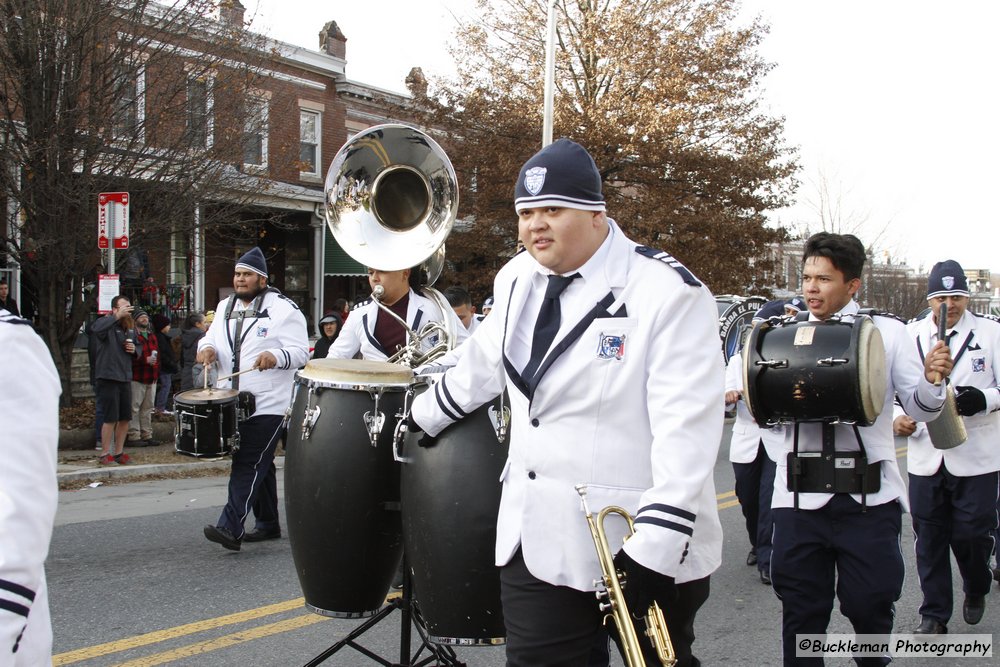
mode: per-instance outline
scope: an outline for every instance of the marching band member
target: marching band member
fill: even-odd
[[[918,354],[933,347],[938,339],[938,308],[947,302],[947,343],[955,363],[950,378],[957,393],[956,404],[968,434],[968,441],[953,449],[935,449],[925,426],[906,416],[898,406],[894,423],[896,434],[908,436],[908,458],[909,496],[915,539],[916,564],[924,599],[919,610],[921,621],[914,634],[945,634],[953,609],[951,553],[955,556],[964,584],[963,616],[966,623],[973,625],[981,621],[992,580],[990,561],[997,524],[997,498],[1000,481],[1000,437],[1000,322],[968,312],[969,294],[966,275],[957,261],[949,260],[935,264],[929,275],[928,300],[932,314],[907,326],[910,337],[915,338]]]
[[[380,309],[373,297],[356,305],[345,323],[341,334],[330,348],[328,358],[354,358],[359,352],[365,360],[385,361],[409,342],[407,332],[401,323]],[[442,322],[448,317],[456,336],[456,345],[468,338],[469,332],[452,310],[442,313],[435,302],[411,288],[410,281],[411,269],[388,271],[368,268],[369,283],[373,290],[378,286],[383,287],[381,302],[407,323],[411,331],[418,332],[429,322]],[[438,336],[431,336],[421,342],[422,351],[429,351],[438,341]]]
[[[743,361],[741,348],[729,359],[725,375],[725,402],[727,407],[735,405],[736,415],[731,436],[729,459],[733,466],[735,481],[735,492],[741,506],[751,547],[746,560],[747,566],[756,566],[762,583],[770,585],[771,534],[773,526],[770,501],[774,482],[775,464],[768,455],[761,432],[768,430],[759,428],[743,399]],[[776,300],[766,304],[754,314],[753,323],[772,317],[780,317],[785,313],[783,300]]]
[[[449,303],[452,307],[456,315],[470,335],[475,332],[481,322],[482,318],[476,314],[476,309],[468,292],[465,288],[458,286],[452,286],[447,289],[444,294]]]
[[[710,292],[671,255],[632,243],[606,214],[600,174],[591,156],[579,145],[564,138],[542,149],[522,167],[514,190],[520,238],[527,250],[506,263],[494,280],[495,309],[465,345],[457,365],[414,403],[409,428],[425,431],[420,444],[431,447],[435,435],[508,387],[512,413],[509,457],[502,474],[502,497],[497,524],[496,562],[501,568],[501,596],[506,626],[508,666],[584,665],[602,630],[602,614],[595,603],[593,580],[602,573],[575,485],[587,484],[591,506],[620,505],[636,516],[636,533],[616,555],[616,566],[627,574],[626,603],[640,616],[654,598],[662,605],[680,665],[698,664],[691,651],[695,613],[709,595],[709,576],[721,562],[721,533],[712,474],[721,436],[723,372],[718,346],[717,310]],[[609,540],[618,546],[625,526],[610,523]]]
[[[215,319],[206,334],[198,343],[197,362],[208,365],[218,361],[220,377],[254,368],[261,372],[247,373],[216,383],[220,388],[231,382],[232,388],[251,393],[256,406],[251,416],[239,424],[240,446],[233,454],[227,504],[215,526],[208,525],[203,529],[206,538],[234,551],[240,550],[242,541],[252,542],[279,538],[281,534],[278,511],[274,456],[277,444],[283,434],[282,419],[291,401],[295,372],[309,360],[309,344],[305,318],[294,302],[267,284],[268,276],[265,257],[259,248],[255,247],[241,257],[235,268],[233,285],[236,292],[218,305],[216,312],[225,314]],[[256,521],[254,530],[246,534],[243,523],[252,509]]]
[[[904,572],[903,559],[900,551],[901,515],[905,508],[905,486],[897,465],[892,429],[892,401],[895,393],[911,416],[925,422],[937,417],[944,400],[943,388],[932,385],[938,373],[946,376],[952,367],[947,347],[941,342],[928,349],[923,365],[903,323],[891,317],[877,316],[873,318],[884,343],[887,385],[883,410],[873,425],[858,429],[879,490],[864,495],[855,493],[791,492],[786,455],[793,451],[794,427],[785,426],[783,454],[778,458],[772,506],[774,524],[771,576],[775,592],[782,602],[784,665],[823,665],[822,657],[796,658],[796,634],[825,634],[833,606],[835,590],[843,612],[858,634],[890,634],[893,626],[894,604],[901,594]],[[851,318],[860,310],[854,297],[860,288],[866,249],[856,237],[822,232],[808,238],[803,255],[803,290],[810,321],[827,320],[835,316]],[[821,452],[823,428],[832,428],[837,451],[859,451],[854,430],[846,424],[799,423],[799,452]],[[859,665],[881,665],[890,662],[888,657],[856,658]],[[799,488],[809,488],[810,479],[803,479]]]
[[[43,565],[49,549],[57,506],[58,490],[57,480],[58,402],[61,391],[61,384],[50,353],[29,322],[0,310],[0,407],[1,413],[14,417],[6,421],[4,437],[0,439],[3,463],[0,467],[0,665],[8,667],[52,665],[52,634],[45,574]]]

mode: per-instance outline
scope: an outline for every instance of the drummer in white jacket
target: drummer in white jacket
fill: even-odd
[[[330,348],[327,358],[350,359],[360,353],[365,360],[384,361],[395,354],[400,347],[409,343],[409,333],[400,321],[383,311],[373,298],[360,303],[353,309],[336,341]],[[410,286],[411,269],[388,271],[368,268],[368,280],[374,292],[380,286],[382,291],[381,302],[405,322],[411,332],[418,333],[429,323],[446,321],[455,335],[454,346],[469,338],[469,332],[450,308],[443,313],[434,301],[424,296]],[[421,340],[420,350],[425,353],[441,341],[440,334],[433,334]]]
[[[309,345],[305,318],[295,303],[268,284],[266,260],[261,250],[255,247],[241,257],[234,270],[234,293],[217,307],[217,316],[206,334],[198,343],[197,361],[207,366],[218,362],[218,377],[225,377],[238,372],[236,377],[217,382],[217,387],[237,389],[253,394],[255,409],[250,417],[239,424],[240,448],[234,452],[227,503],[216,525],[206,525],[203,531],[207,539],[237,552],[243,541],[253,542],[281,538],[278,512],[274,452],[283,434],[282,421],[292,398],[292,388],[296,371],[309,360]],[[244,523],[251,511],[255,517],[255,529],[245,533]]]
[[[435,386],[415,399],[410,427],[425,431],[421,444],[434,445],[432,437],[508,387],[512,414],[509,458],[501,476],[503,487],[497,527],[496,562],[501,568],[501,595],[507,633],[507,665],[585,665],[603,627],[592,582],[602,574],[575,485],[587,485],[588,502],[594,511],[614,503],[636,516],[636,533],[616,556],[616,566],[627,574],[626,602],[640,616],[653,598],[663,605],[680,665],[691,665],[694,616],[709,594],[709,576],[721,562],[721,532],[712,475],[720,441],[723,416],[723,366],[718,347],[717,312],[711,293],[671,255],[635,244],[606,215],[600,175],[592,158],[581,146],[563,138],[541,150],[523,166],[514,189],[520,238],[527,250],[510,261],[495,278],[495,309],[464,346],[460,360]],[[620,546],[625,522],[611,520],[607,526],[612,550]]]
[[[949,380],[958,392],[956,403],[968,435],[968,441],[951,449],[935,449],[925,425],[914,421],[897,405],[893,427],[898,435],[909,435],[907,461],[910,503],[914,530],[917,567],[923,598],[919,611],[922,620],[914,632],[920,634],[944,634],[953,609],[951,554],[955,556],[964,584],[963,616],[967,624],[976,625],[983,616],[986,596],[993,581],[989,564],[997,522],[997,497],[1000,480],[1000,367],[1000,322],[968,312],[969,294],[966,275],[959,263],[949,260],[935,264],[929,276],[928,300],[932,314],[907,326],[907,333],[916,341],[917,353],[923,355],[938,341],[938,309],[943,302],[948,304],[946,327],[947,339],[955,364]]]
[[[58,433],[58,403],[61,385],[49,351],[27,321],[0,309],[0,412],[9,416],[0,445],[3,463],[0,467],[0,667],[51,665],[52,633],[45,575],[43,565],[49,550],[57,504],[56,460]]]

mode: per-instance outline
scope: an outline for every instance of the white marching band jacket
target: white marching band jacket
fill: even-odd
[[[396,350],[384,350],[375,337],[375,325],[380,312],[378,305],[372,298],[356,305],[351,311],[340,334],[328,352],[328,358],[337,358],[346,359],[353,358],[359,351],[365,360],[386,361]],[[407,310],[406,321],[411,331],[418,332],[429,322],[443,322],[446,317],[450,319],[452,328],[456,335],[456,346],[467,339],[470,333],[450,308],[444,315],[434,301],[417,293],[410,289]],[[425,353],[437,343],[436,335],[423,340],[421,348]],[[390,317],[383,313],[382,317]]]
[[[514,340],[518,320],[539,307],[541,266],[526,252],[519,254],[498,273],[494,284],[495,306],[463,348],[458,362],[432,389],[417,397],[411,415],[432,436],[508,388],[512,413],[509,457],[501,476],[503,487],[497,526],[496,563],[504,566],[521,546],[525,564],[534,576],[555,585],[590,591],[601,570],[575,485],[588,484],[588,504],[595,513],[606,505],[617,504],[636,516],[636,533],[625,547],[632,559],[681,583],[705,577],[720,565],[722,535],[712,474],[723,425],[723,366],[718,344],[717,311],[712,295],[669,255],[637,246],[610,220],[611,233],[600,251],[605,260],[582,281],[578,309],[563,305],[562,324],[551,349],[533,379],[525,382],[516,366],[523,367],[531,341]],[[625,522],[614,520],[608,523],[610,544],[621,544]]]
[[[48,553],[56,512],[58,493],[57,477],[58,407],[61,385],[49,351],[27,321],[0,310],[0,366],[3,376],[0,392],[0,411],[8,417],[4,437],[0,439],[3,463],[0,467],[0,667],[51,665],[52,634],[43,564]]]
[[[746,399],[742,398],[735,403],[736,416],[733,426],[729,454],[729,461],[736,463],[752,463],[757,457],[762,429],[758,426],[746,405]],[[743,382],[743,364],[741,352],[738,351],[730,357],[725,374],[725,391],[744,391]]]
[[[245,373],[239,376],[239,390],[253,393],[256,401],[255,415],[284,415],[289,405],[296,371],[307,363],[310,356],[305,318],[295,303],[272,287],[263,298],[259,312],[251,314],[244,319],[241,336],[240,371],[250,370],[263,351],[270,351],[277,359],[277,367],[268,370]],[[234,339],[237,322],[235,318],[226,320],[225,315],[230,299],[235,299],[233,314],[249,309],[253,304],[247,305],[233,295],[218,305],[213,323],[197,345],[199,351],[211,346],[216,351],[219,377],[232,374]],[[231,387],[231,380],[220,380],[215,386],[226,388]]]
[[[938,416],[944,401],[943,385],[937,388],[925,378],[923,364],[919,357],[913,338],[907,335],[905,324],[893,317],[876,315],[873,320],[882,338],[885,349],[886,389],[882,411],[873,425],[859,429],[869,463],[881,462],[881,486],[878,492],[866,495],[865,502],[869,507],[899,500],[904,509],[908,508],[906,487],[898,468],[892,424],[894,397],[898,397],[910,415],[918,421],[931,421]],[[786,425],[779,432],[783,431],[784,443],[780,456],[776,458],[776,474],[772,508],[789,508],[794,506],[793,494],[787,487],[787,454],[793,451],[794,426]],[[802,423],[799,427],[799,450],[807,452],[822,450],[821,423]],[[835,424],[835,446],[838,451],[858,451],[857,440],[851,425]],[[806,510],[817,509],[826,505],[834,495],[823,493],[799,493],[799,507]],[[857,302],[853,300],[838,313],[848,320],[860,310]],[[853,499],[861,503],[861,494],[852,494]],[[816,321],[811,314],[809,320]]]
[[[967,441],[956,447],[944,450],[935,448],[931,442],[926,426],[918,422],[917,429],[908,439],[907,473],[923,476],[936,474],[943,462],[951,474],[962,477],[983,474],[1000,470],[1000,391],[997,384],[1000,377],[1000,323],[988,318],[975,315],[967,310],[957,322],[950,340],[951,355],[956,362],[949,379],[952,386],[971,386],[980,389],[986,398],[986,411],[962,418],[968,435]],[[907,332],[919,345],[924,354],[938,341],[937,328],[932,316],[907,324]],[[895,417],[905,413],[897,404]]]

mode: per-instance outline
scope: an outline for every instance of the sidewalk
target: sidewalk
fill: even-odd
[[[99,452],[92,445],[84,449],[59,449],[57,476],[61,486],[64,483],[101,481],[155,476],[182,475],[186,473],[201,475],[211,474],[228,475],[230,468],[230,458],[200,458],[176,453],[174,447],[173,435],[174,425],[169,421],[153,421],[153,438],[160,444],[149,447],[130,447],[127,443],[124,450],[132,459],[133,463],[128,465],[98,465]],[[284,459],[278,458],[276,464],[281,465]]]

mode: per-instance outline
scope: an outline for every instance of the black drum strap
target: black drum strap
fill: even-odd
[[[240,353],[242,343],[246,336],[242,331],[245,319],[249,317],[256,319],[259,315],[263,299],[272,288],[267,287],[256,297],[250,308],[239,311],[234,317],[233,312],[237,297],[232,295],[227,306],[225,315],[227,335],[229,331],[229,319],[236,319],[233,336],[230,340],[233,355],[231,386],[235,390],[239,390]]]

